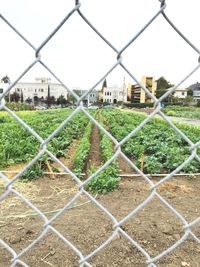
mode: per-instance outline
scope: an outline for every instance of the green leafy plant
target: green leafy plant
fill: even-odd
[[[91,181],[90,181],[88,185],[88,189],[92,192],[97,192],[103,194],[114,191],[118,188],[120,179],[119,178],[119,167],[116,161],[113,161],[110,165],[105,168],[100,174]],[[102,157],[103,163],[107,162],[113,155],[113,151],[114,151],[112,142],[111,141],[105,134],[101,133],[101,142],[100,142]],[[104,120],[100,112],[99,116],[99,120],[102,125],[103,125]]]
[[[75,155],[74,160],[74,171],[81,179],[81,172],[83,171],[85,164],[86,163],[90,148],[90,137],[92,129],[92,124],[93,123],[89,122],[87,127],[86,128],[83,138],[82,138],[78,148]]]
[[[29,181],[37,179],[41,177],[42,177],[43,173],[43,171],[41,167],[41,162],[37,162],[26,171],[25,172],[21,177],[21,180],[25,181]]]
[[[119,172],[118,167],[117,165],[113,163],[114,164],[110,165],[104,170],[96,177],[91,181],[89,182],[87,186],[88,190],[94,193],[95,192],[102,194],[105,194],[109,192],[115,191],[118,187],[120,179],[118,178],[119,176]],[[93,170],[89,173],[91,174],[96,171],[94,170],[96,169],[91,169]]]
[[[191,154],[188,143],[162,119],[154,118],[144,126],[122,146],[123,152],[130,158],[134,160],[139,168],[141,164],[140,161],[141,155],[144,155],[144,173],[168,173],[174,170],[184,162]],[[103,116],[107,121],[111,134],[119,141],[120,141],[139,125],[146,117],[146,115],[134,112],[126,112],[119,110],[103,110]],[[195,143],[199,141],[200,131],[200,127],[177,123],[175,123],[177,126],[191,141]],[[191,162],[190,166],[183,168],[182,172],[187,172],[191,173],[191,171],[200,172],[200,165],[195,163]],[[200,155],[200,149],[198,149],[198,155]]]
[[[31,134],[15,120],[4,112],[0,112],[0,120],[5,121],[1,124],[0,139],[0,167],[5,167],[10,165],[19,163],[24,162],[28,162],[35,157],[40,148],[40,144],[36,138]],[[44,139],[54,132],[57,127],[69,116],[72,111],[69,109],[62,109],[60,110],[30,111],[24,111],[16,112],[18,116],[22,119],[36,132]],[[85,128],[88,123],[88,118],[82,113],[77,113],[70,122],[71,123],[65,125],[65,126],[47,145],[48,149],[57,157],[64,157],[68,148],[74,139],[80,138],[85,129]],[[51,161],[48,155],[41,157],[41,162],[47,160]],[[43,170],[45,165],[42,163],[39,167]],[[32,171],[31,176],[27,175],[25,176],[30,178],[34,176]],[[24,179],[24,176],[21,177]]]

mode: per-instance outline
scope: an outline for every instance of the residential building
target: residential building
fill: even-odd
[[[154,101],[151,98],[139,84],[133,84],[129,83],[128,86],[128,101],[132,103],[150,103]],[[154,78],[155,77],[147,76],[143,76],[142,79],[141,84],[150,91],[151,94],[154,95],[156,94],[157,87],[157,83]]]
[[[19,101],[23,101],[24,102],[29,100],[30,101],[34,103],[35,102],[39,100],[44,100],[49,96],[54,97],[56,101],[61,95],[66,99],[67,99],[68,93],[67,91],[61,84],[57,83],[52,83],[50,78],[36,78],[35,82],[20,82],[18,83],[11,89],[10,94],[17,93],[19,96]]]
[[[93,104],[97,102],[98,100],[99,95],[99,91],[95,90],[97,89],[92,89],[94,90],[89,94],[88,94],[87,98],[87,102],[88,106]]]
[[[174,97],[181,99],[185,99],[187,96],[187,90],[183,88],[176,88],[176,89],[173,94],[173,98]]]
[[[89,106],[97,102],[99,97],[99,91],[98,91],[95,89],[94,88],[92,92],[91,92],[82,100],[84,105]],[[79,96],[85,95],[84,94],[88,91],[86,90],[81,90],[80,88],[76,89],[78,88],[73,88],[73,91]],[[72,97],[72,102],[75,103],[76,101],[74,97]],[[71,99],[71,97],[68,98]]]
[[[118,86],[104,87],[102,90],[102,99],[104,103],[115,104],[119,103],[117,102],[122,102],[126,103],[127,101],[127,90],[125,82],[125,78],[122,86]]]
[[[192,91],[192,95],[194,100],[199,100],[200,98],[200,83],[198,82],[196,83],[191,85],[187,88],[188,92],[190,89]]]

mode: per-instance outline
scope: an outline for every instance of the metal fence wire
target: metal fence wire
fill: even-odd
[[[29,245],[18,254],[15,251],[8,243],[0,238],[0,243],[12,256],[11,266],[15,266],[20,263],[24,267],[28,264],[20,259],[27,251],[30,251],[35,244],[44,238],[47,232],[51,231],[64,242],[67,247],[74,251],[79,258],[79,266],[91,266],[90,259],[111,243],[118,233],[123,236],[145,256],[147,267],[155,267],[157,261],[169,253],[173,251],[191,236],[199,244],[200,240],[192,230],[192,227],[200,223],[200,216],[192,221],[188,221],[158,193],[158,187],[166,181],[169,180],[194,158],[200,163],[200,158],[197,154],[197,149],[200,145],[200,141],[195,144],[167,118],[161,110],[161,102],[194,73],[200,66],[200,60],[191,72],[186,77],[158,99],[145,87],[142,85],[123,63],[122,55],[125,50],[135,42],[143,33],[159,16],[163,16],[165,20],[169,23],[173,31],[176,31],[183,40],[194,50],[200,55],[200,50],[194,46],[174,24],[168,17],[165,12],[167,5],[165,0],[162,0],[159,8],[154,15],[126,45],[120,50],[116,49],[113,44],[109,42],[87,18],[81,11],[81,4],[79,0],[76,0],[74,8],[68,13],[60,23],[41,44],[39,47],[36,47],[24,36],[0,13],[1,20],[5,23],[28,45],[35,51],[35,57],[31,63],[8,88],[0,98],[0,108],[8,112],[16,121],[33,135],[40,143],[40,150],[33,160],[30,162],[11,180],[4,174],[0,172],[0,177],[7,187],[4,192],[0,197],[0,203],[12,193],[20,199],[34,211],[44,222],[43,230],[39,236]],[[105,75],[90,89],[83,95],[79,97],[74,91],[66,86],[59,78],[42,60],[40,54],[50,40],[75,13],[79,15],[83,21],[87,23],[91,30],[95,32],[116,54],[116,60],[111,68],[107,70]],[[67,92],[74,96],[77,102],[77,107],[67,119],[45,140],[40,136],[27,124],[5,105],[3,98],[32,67],[37,64],[40,64],[56,79],[63,85]],[[123,140],[119,142],[94,119],[82,105],[82,100],[93,91],[96,86],[98,85],[119,65],[137,83],[156,104],[156,108],[146,119],[127,136]],[[158,114],[190,145],[191,155],[177,168],[158,182],[154,183],[129,160],[121,150],[122,145],[133,136],[146,124],[157,114]],[[47,145],[54,136],[62,130],[65,125],[69,123],[76,114],[81,111],[104,133],[115,143],[115,152],[111,159],[108,161],[85,181],[81,181],[68,167],[63,165],[47,148]],[[19,180],[21,175],[27,171],[45,152],[66,171],[69,173],[79,186],[79,191],[70,202],[65,205],[58,213],[49,220],[40,210],[13,187],[14,183]],[[151,187],[149,196],[139,205],[120,221],[118,220],[84,188],[84,187],[120,155],[141,175],[141,177],[147,181]],[[82,195],[86,195],[91,201],[95,205],[108,217],[113,221],[113,232],[107,240],[88,255],[84,255],[79,249],[62,235],[56,228],[52,226],[52,222],[57,218],[71,205]],[[147,251],[126,232],[122,227],[125,222],[141,211],[155,196],[184,224],[183,228],[184,234],[170,247],[156,256],[152,258]]]

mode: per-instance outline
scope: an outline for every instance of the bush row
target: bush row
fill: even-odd
[[[97,192],[103,194],[114,191],[118,188],[119,182],[119,167],[117,162],[113,161],[110,165],[103,170],[100,174],[91,181],[88,185],[89,190],[93,192]],[[101,133],[100,132],[101,138],[101,144],[100,142],[103,163],[107,162],[113,155],[113,145],[111,141],[105,134]],[[103,119],[100,115],[100,123],[102,124]]]

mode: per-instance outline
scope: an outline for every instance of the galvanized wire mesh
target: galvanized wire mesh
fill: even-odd
[[[170,179],[187,165],[191,160],[195,159],[200,162],[200,158],[197,154],[197,149],[200,145],[200,141],[195,144],[165,116],[161,110],[161,101],[163,100],[194,73],[199,69],[200,63],[195,66],[193,70],[177,84],[161,97],[158,100],[147,88],[142,85],[123,63],[122,55],[125,50],[135,42],[150,25],[154,21],[160,16],[163,16],[166,21],[194,51],[200,54],[200,50],[193,45],[177,28],[165,13],[166,5],[165,0],[160,1],[161,3],[160,8],[156,11],[154,15],[128,43],[120,50],[116,49],[113,44],[108,41],[88,20],[81,11],[81,4],[79,0],[75,0],[75,6],[60,23],[41,44],[39,47],[36,47],[28,40],[1,14],[0,17],[21,39],[35,51],[35,57],[14,82],[10,84],[7,90],[0,98],[0,108],[6,111],[38,140],[40,144],[40,150],[36,156],[11,180],[1,172],[0,177],[6,184],[6,190],[0,197],[0,202],[8,197],[12,192],[36,213],[44,222],[43,230],[39,236],[28,246],[17,255],[13,248],[4,241],[0,239],[0,244],[13,256],[11,266],[15,266],[19,263],[23,266],[28,266],[25,262],[19,259],[27,252],[31,250],[34,245],[45,237],[46,234],[50,231],[54,232],[65,244],[69,248],[74,251],[79,258],[79,266],[91,266],[90,259],[113,241],[117,234],[119,233],[123,236],[146,257],[146,263],[148,267],[156,266],[156,262],[169,253],[173,251],[191,236],[197,243],[200,243],[199,239],[192,230],[192,227],[200,223],[200,216],[192,221],[187,221],[174,207],[170,205],[162,195],[158,193],[158,187],[166,181]],[[88,25],[116,54],[116,60],[111,68],[105,71],[105,73],[85,94],[80,97],[71,89],[69,88],[60,80],[59,75],[55,74],[41,59],[40,54],[50,40],[60,29],[63,25],[67,23],[69,18],[75,14],[76,12]],[[32,67],[37,64],[40,64],[56,79],[61,83],[64,87],[76,100],[77,107],[65,121],[45,140],[40,136],[27,124],[5,105],[3,98]],[[138,126],[128,135],[121,141],[119,142],[104,128],[89,113],[82,105],[82,100],[89,94],[118,66],[128,73],[132,78],[146,93],[154,102],[156,106],[155,110]],[[164,120],[187,142],[190,148],[191,154],[185,161],[172,172],[155,184],[140,170],[136,166],[121,150],[122,145],[138,132],[141,128],[151,120],[157,114],[161,115]],[[47,145],[52,139],[57,134],[64,128],[79,111],[83,112],[96,126],[114,142],[115,146],[115,153],[109,160],[86,180],[82,181],[66,166],[47,149]],[[27,171],[45,152],[66,171],[69,173],[79,186],[79,192],[74,196],[72,200],[68,203],[49,220],[44,213],[40,210],[13,187],[14,183],[19,180],[21,175]],[[120,221],[119,221],[85,189],[85,186],[110,164],[120,156],[123,157],[132,167],[151,187],[149,196],[139,205]],[[83,255],[81,251],[61,234],[56,228],[52,226],[53,221],[57,218],[71,205],[83,195],[87,196],[91,201],[95,205],[108,217],[112,220],[114,229],[110,237],[102,244],[88,255]],[[147,251],[126,232],[122,227],[123,224],[138,213],[154,198],[152,197],[157,197],[183,224],[184,235],[170,247],[155,257],[152,258]]]

